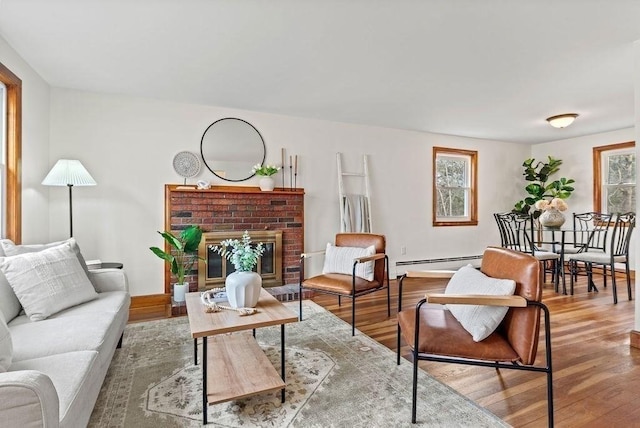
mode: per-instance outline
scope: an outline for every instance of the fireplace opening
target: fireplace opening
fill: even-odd
[[[198,286],[199,290],[224,287],[226,276],[235,271],[233,264],[224,257],[209,248],[210,245],[219,245],[221,241],[228,239],[242,239],[243,231],[218,231],[204,233],[199,248],[198,254],[200,258],[198,269]],[[258,261],[255,271],[261,275],[264,287],[283,286],[282,273],[282,231],[266,231],[249,231],[253,245],[263,242],[265,251]]]

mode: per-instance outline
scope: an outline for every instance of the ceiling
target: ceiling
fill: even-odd
[[[640,40],[640,0],[625,0],[145,0],[0,0],[0,34],[51,86],[244,109],[286,115],[532,144],[625,128],[634,126],[634,41]],[[581,115],[568,129],[553,129],[544,118],[571,111]]]

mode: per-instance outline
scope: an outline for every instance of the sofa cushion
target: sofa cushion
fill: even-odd
[[[359,247],[348,247],[334,246],[328,242],[326,249],[324,264],[322,274],[328,274],[335,273],[352,275],[354,260],[356,258],[375,255],[375,246],[370,246],[365,248]],[[355,275],[368,281],[372,281],[374,276],[373,268],[375,263],[372,261],[358,264],[356,265]]]
[[[87,425],[104,377],[103,373],[95,373],[102,371],[97,366],[98,353],[94,351],[80,351],[53,355],[19,362],[13,364],[10,371],[27,370],[35,370],[43,373],[51,379],[59,399],[59,415],[61,427],[79,427]]]
[[[13,348],[12,343],[11,334],[3,316],[0,313],[0,373],[7,371],[11,365],[13,352]]]
[[[17,245],[8,239],[0,239],[0,246],[2,249],[3,255],[11,256],[34,252],[38,252],[47,249],[58,246],[65,243],[69,243],[77,257],[83,269],[91,281],[91,276],[89,276],[89,270],[85,260],[82,254],[79,246],[75,238],[72,237],[66,240],[53,242],[45,244],[25,244]]]
[[[489,277],[472,266],[468,265],[458,270],[450,280],[445,290],[445,294],[457,294],[466,295],[470,294],[485,295],[513,295],[516,287],[515,281],[507,279],[501,279]],[[475,305],[447,304],[447,308],[458,321],[472,336],[474,341],[478,342],[488,337],[497,328],[504,318],[509,308],[508,307]]]
[[[32,322],[25,316],[19,316],[9,324],[13,342],[13,361],[19,361],[67,352],[87,350],[100,351],[106,347],[115,347],[120,335],[114,322],[118,313],[96,313],[47,319],[42,321]]]
[[[4,317],[7,323],[8,322],[15,318],[20,312],[22,308],[18,299],[3,273],[0,270],[0,312]]]
[[[97,294],[95,290],[72,248],[69,242],[34,253],[27,253],[10,257],[0,258],[0,269],[8,281],[29,318],[33,321],[42,320],[59,311],[96,298]]]

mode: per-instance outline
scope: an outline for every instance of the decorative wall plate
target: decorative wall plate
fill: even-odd
[[[200,160],[196,154],[187,151],[183,151],[176,154],[173,159],[173,168],[180,176],[184,178],[186,184],[186,178],[190,178],[195,176],[199,173],[201,168],[201,164]]]

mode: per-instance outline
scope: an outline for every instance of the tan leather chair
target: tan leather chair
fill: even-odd
[[[419,360],[423,360],[500,368],[543,372],[547,374],[547,390],[549,426],[553,426],[553,407],[551,345],[549,311],[541,301],[542,289],[540,278],[540,265],[537,259],[528,254],[503,248],[490,247],[485,250],[480,270],[486,275],[495,278],[512,279],[517,283],[514,296],[428,294],[413,308],[402,310],[402,290],[404,278],[435,277],[449,277],[453,272],[408,272],[399,280],[399,296],[397,364],[400,364],[401,336],[412,350],[414,368],[413,381],[412,423],[416,423],[417,377]],[[451,313],[442,306],[424,305],[425,303],[506,306],[510,308],[502,322],[494,332],[482,341],[476,342]],[[545,314],[545,365],[535,365],[541,321],[540,311]]]
[[[315,276],[305,280],[304,270],[305,260],[314,256],[323,255],[326,251],[321,251],[301,254],[300,267],[299,294],[300,298],[299,319],[302,320],[302,303],[303,289],[314,290],[312,291],[337,295],[339,304],[341,303],[341,297],[347,297],[353,299],[352,306],[352,335],[355,335],[355,299],[360,296],[387,288],[387,296],[388,316],[390,316],[390,301],[388,256],[385,254],[386,240],[384,235],[365,233],[338,233],[335,238],[335,247],[355,247],[366,248],[373,245],[375,249],[375,254],[371,256],[361,257],[353,260],[353,270],[351,274],[329,273]],[[355,275],[357,264],[374,261],[374,273],[372,282]]]

